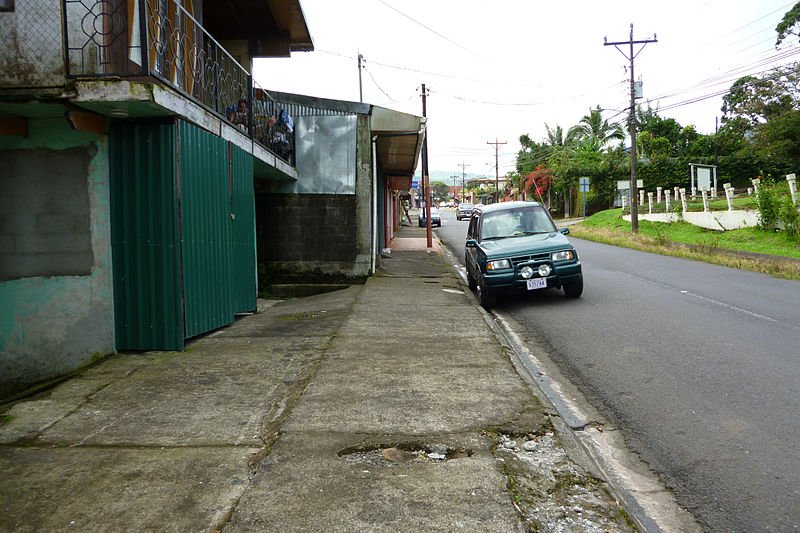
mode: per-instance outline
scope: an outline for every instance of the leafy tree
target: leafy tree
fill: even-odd
[[[431,193],[433,198],[439,200],[444,199],[448,197],[449,189],[449,185],[443,182],[439,181],[433,181],[430,183]]]
[[[554,174],[553,170],[543,165],[539,165],[524,177],[524,188],[527,193],[531,193],[538,197],[544,197],[547,193],[552,182],[553,182]]]
[[[640,158],[651,158],[668,157],[672,155],[674,150],[673,146],[668,138],[664,137],[656,136],[650,131],[641,131],[637,137],[637,145]]]
[[[648,148],[654,148],[644,143],[649,140],[664,139],[664,141],[658,141],[657,151],[661,155],[677,156],[680,152],[682,127],[677,121],[671,118],[663,118],[659,116],[655,110],[648,106],[646,110],[637,107],[637,125],[639,137],[644,137],[641,148],[643,149],[641,153],[642,157],[649,157]],[[668,149],[664,142],[668,143]]]
[[[738,117],[747,118],[754,126],[768,121],[787,112],[798,108],[800,101],[800,63],[794,63],[789,65],[778,67],[760,76],[746,76],[739,79],[733,84],[728,94],[723,97],[723,121]]]
[[[776,27],[777,36],[776,47],[782,43],[782,42],[788,35],[799,36],[798,30],[798,26],[800,26],[800,2],[798,2],[786,13],[781,21]]]
[[[752,138],[750,148],[754,154],[759,154],[761,162],[775,174],[780,175],[796,172],[800,169],[800,125],[800,110],[793,110],[773,119],[757,128]]]

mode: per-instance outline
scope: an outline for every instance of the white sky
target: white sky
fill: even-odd
[[[258,60],[254,69],[255,80],[266,89],[359,102],[357,55],[360,51],[365,60],[362,81],[364,102],[422,116],[419,87],[424,82],[428,89],[429,165],[432,175],[436,170],[461,175],[461,163],[467,163],[466,173],[494,177],[494,147],[486,141],[507,141],[500,148],[500,176],[514,168],[519,136],[526,133],[539,142],[546,137],[544,123],[569,129],[598,104],[605,110],[605,118],[625,121],[629,98],[628,60],[612,46],[603,46],[606,35],[609,42],[628,40],[633,22],[635,39],[651,39],[655,33],[659,42],[648,44],[635,59],[635,75],[644,82],[644,96],[661,116],[674,118],[684,126],[692,124],[702,133],[713,133],[723,97],[717,96],[688,105],[686,101],[726,91],[737,78],[765,70],[778,55],[783,63],[800,59],[800,48],[796,40],[788,40],[776,51],[774,27],[796,1],[778,0],[592,0],[494,0],[300,0],[316,51],[292,54],[291,58]]]

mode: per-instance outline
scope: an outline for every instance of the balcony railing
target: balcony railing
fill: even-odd
[[[291,125],[281,118],[280,110],[265,90],[255,85],[249,72],[229,54],[184,7],[174,0],[64,0],[64,31],[67,53],[67,75],[71,78],[131,78],[154,77],[245,131],[248,135],[286,161],[293,165],[294,142]]]

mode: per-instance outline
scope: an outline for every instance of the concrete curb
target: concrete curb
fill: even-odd
[[[551,419],[571,459],[608,483],[614,497],[621,502],[627,513],[640,530],[648,532],[699,532],[703,530],[691,514],[678,506],[672,495],[642,461],[626,448],[623,435],[614,428],[606,427],[600,415],[583,397],[581,393],[564,378],[543,350],[533,353],[516,334],[508,319],[494,312],[484,310],[466,283],[465,273],[452,252],[443,244],[444,255],[457,273],[461,284],[473,303],[479,310],[498,341],[507,351],[512,362],[521,376],[531,387],[534,393],[556,416]],[[569,387],[569,395],[563,393]]]

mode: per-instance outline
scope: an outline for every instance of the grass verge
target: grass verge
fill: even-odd
[[[630,223],[621,218],[621,208],[599,212],[578,225],[570,226],[570,234],[579,238],[656,253],[712,263],[766,274],[785,279],[800,280],[800,242],[793,240],[782,233],[772,233],[753,228],[722,232],[711,231],[683,222],[670,224],[639,220],[639,234],[633,235],[630,231]]]

